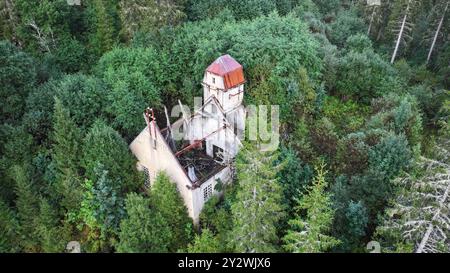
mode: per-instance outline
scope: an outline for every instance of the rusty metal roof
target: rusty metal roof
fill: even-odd
[[[242,64],[240,64],[233,58],[227,54],[218,58],[207,68],[207,72],[215,74],[224,78],[225,89],[229,89],[237,86],[244,83],[245,81]]]

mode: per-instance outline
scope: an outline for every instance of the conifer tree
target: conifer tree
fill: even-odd
[[[278,240],[277,233],[277,226],[284,215],[284,209],[282,206],[282,189],[275,176],[280,165],[276,165],[277,155],[269,152],[264,152],[253,145],[246,143],[238,155],[236,164],[238,177],[238,189],[236,199],[232,205],[231,209],[233,221],[233,226],[231,234],[231,242],[237,252],[276,252]]]
[[[108,172],[110,177],[119,180],[118,184],[122,193],[137,189],[140,182],[135,169],[135,163],[127,144],[117,131],[116,131],[101,120],[96,120],[92,126],[84,139],[83,148],[83,155],[81,159],[82,166],[85,170],[87,178],[95,181],[96,179],[95,170],[100,162]]]
[[[91,45],[95,50],[97,55],[100,56],[104,53],[112,49],[114,45],[119,41],[118,37],[120,26],[118,12],[117,8],[118,6],[118,0],[95,0],[90,3],[89,9],[90,19],[93,20],[92,25],[92,30]]]
[[[76,211],[79,207],[82,193],[80,179],[78,174],[80,157],[80,149],[79,144],[81,141],[80,132],[70,115],[69,111],[65,109],[59,98],[55,98],[54,113],[54,133],[53,137],[54,141],[53,148],[53,160],[55,164],[57,172],[56,175],[56,190],[62,199],[60,205],[70,212]]]
[[[180,249],[185,248],[190,239],[192,228],[192,222],[182,199],[176,187],[175,183],[171,182],[166,173],[162,172],[158,174],[158,175],[154,184],[151,189],[150,196],[150,200],[152,208],[153,209],[161,214],[171,228],[173,233],[173,239],[169,249],[174,252]]]
[[[41,198],[39,204],[39,214],[35,221],[37,237],[39,238],[40,246],[41,249],[40,252],[52,253],[63,252],[66,245],[69,241],[60,222],[58,217],[57,212],[48,202],[45,198]]]
[[[330,194],[326,192],[327,183],[325,180],[326,172],[323,163],[316,168],[317,174],[312,184],[309,188],[308,193],[300,199],[298,199],[297,210],[297,216],[289,221],[290,228],[283,240],[285,243],[284,247],[288,252],[305,253],[323,252],[339,244],[339,240],[327,235],[333,221],[334,213],[332,206],[331,198]],[[302,217],[302,212],[306,212],[306,217]]]
[[[188,245],[187,253],[216,253],[220,252],[220,246],[219,242],[212,232],[208,229],[203,229],[200,235],[196,235],[194,240],[193,243]]]
[[[39,216],[38,203],[38,199],[32,185],[32,183],[27,172],[27,167],[17,165],[12,167],[12,171],[16,184],[15,190],[17,197],[16,202],[17,214],[20,227],[19,226],[20,240],[20,244],[24,252],[34,252],[38,251],[38,242],[35,231],[35,218]]]
[[[0,253],[18,252],[20,249],[18,242],[19,237],[18,230],[19,225],[18,224],[15,213],[0,199]]]
[[[126,210],[128,217],[121,222],[120,228],[119,241],[117,245],[117,252],[148,253],[168,252],[173,237],[170,225],[168,226],[163,216],[157,211],[150,209],[149,200],[132,192],[126,199]]]

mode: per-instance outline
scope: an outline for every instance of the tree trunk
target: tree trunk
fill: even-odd
[[[443,23],[445,15],[446,12],[449,4],[449,2],[447,2],[447,3],[440,21],[438,25],[438,27],[434,36],[434,38],[431,45],[428,55],[426,63],[428,64],[431,58],[432,53],[434,49],[437,39],[439,33]]]
[[[370,34],[371,28],[373,23],[374,17],[376,6],[374,6],[373,9],[371,17],[369,26],[367,34],[368,37]]]
[[[411,0],[409,0],[408,3],[405,13],[404,17],[403,18],[401,28],[399,33],[398,36],[396,44],[391,60],[391,64],[393,64],[395,60],[400,44],[403,34],[409,9]]]

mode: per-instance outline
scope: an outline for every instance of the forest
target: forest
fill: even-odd
[[[0,252],[65,252],[68,241],[80,242],[82,252],[262,253],[369,252],[368,242],[379,242],[382,252],[450,252],[450,137],[450,75],[449,2],[444,0],[89,0],[0,0]],[[211,198],[204,206],[198,227],[194,225],[178,192],[167,173],[161,172],[150,190],[143,188],[145,176],[136,169],[136,161],[128,146],[146,125],[141,113],[147,106],[162,111],[181,102],[193,106],[193,97],[202,95],[201,81],[206,67],[222,54],[229,54],[243,65],[246,79],[244,103],[249,104],[280,105],[280,145],[275,152],[262,152],[253,142],[245,142],[235,161],[236,177],[231,186],[224,187],[224,196]]]

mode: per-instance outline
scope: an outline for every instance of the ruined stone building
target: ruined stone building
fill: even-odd
[[[144,114],[147,124],[146,128],[136,137],[130,145],[130,149],[137,159],[137,168],[146,174],[148,186],[153,183],[159,171],[165,171],[176,185],[195,224],[199,222],[199,216],[204,204],[211,196],[220,194],[216,185],[230,183],[232,179],[233,172],[231,164],[241,145],[240,138],[244,132],[246,111],[243,105],[244,87],[245,82],[242,65],[227,54],[216,59],[205,71],[202,83],[203,89],[203,104],[191,114],[184,113],[180,119],[171,124],[166,117],[168,126],[163,129],[159,129],[154,113],[148,108]]]

